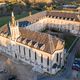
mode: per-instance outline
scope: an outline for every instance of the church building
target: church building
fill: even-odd
[[[9,24],[6,24],[0,28],[0,51],[5,53],[6,54],[19,61],[23,61],[24,63],[32,65],[33,67],[32,69],[41,73],[48,72],[46,73],[55,74],[64,66],[65,55],[65,51],[64,47],[65,45],[65,41],[55,36],[53,36],[47,33],[40,32],[46,29],[55,29],[60,31],[63,32],[63,31],[68,32],[74,35],[79,36],[80,34],[80,13],[70,13],[66,12],[54,11],[49,12],[43,11],[44,12],[40,12],[18,20],[15,20],[15,17],[13,11],[11,17],[11,22],[10,20]]]

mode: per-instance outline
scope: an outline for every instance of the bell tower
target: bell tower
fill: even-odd
[[[16,22],[15,17],[13,12],[12,11],[11,18],[11,22],[9,24],[10,29],[11,37],[12,40],[16,41],[16,40],[20,35],[18,22]]]

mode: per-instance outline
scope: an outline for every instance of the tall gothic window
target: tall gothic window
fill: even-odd
[[[59,65],[61,65],[61,52],[60,55],[60,61]]]
[[[37,55],[35,51],[35,60],[37,60]]]
[[[56,60],[58,63],[58,58],[59,56],[57,52]]]
[[[49,65],[49,56],[47,59],[47,65]]]
[[[72,27],[72,30],[74,30],[74,27]]]
[[[25,50],[25,46],[24,49],[24,57],[26,55]]]
[[[17,58],[17,55],[15,53],[15,58]]]
[[[29,48],[29,57],[31,57],[31,52]]]
[[[20,46],[19,44],[19,53],[21,53]]]
[[[43,63],[43,55],[41,53],[41,63]]]

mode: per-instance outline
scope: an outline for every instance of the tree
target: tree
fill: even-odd
[[[9,3],[8,3],[6,7],[8,12],[11,13],[13,10],[13,4]]]

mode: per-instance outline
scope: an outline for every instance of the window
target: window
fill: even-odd
[[[41,63],[43,63],[43,55],[41,53]]]
[[[60,55],[60,61],[59,65],[61,65],[61,52]]]
[[[37,60],[37,55],[35,51],[35,60]]]
[[[43,65],[41,65],[41,68],[43,68]]]
[[[17,55],[15,53],[15,58],[17,58]]]
[[[31,52],[29,48],[29,57],[31,57]]]
[[[20,49],[20,45],[19,48],[19,53],[21,53]]]
[[[49,68],[47,68],[47,71],[49,71]]]
[[[72,30],[74,30],[74,27],[72,27]]]
[[[47,65],[49,65],[49,56],[47,59]]]
[[[58,63],[58,56],[59,56],[57,52],[56,62],[57,61]]]
[[[24,49],[24,55],[26,55],[25,50],[25,46]]]

